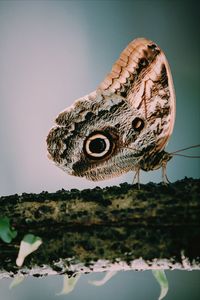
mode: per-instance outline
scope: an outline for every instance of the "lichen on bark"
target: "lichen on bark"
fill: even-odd
[[[98,187],[81,191],[74,189],[70,191],[61,190],[54,193],[43,192],[39,194],[26,194],[0,197],[0,216],[7,216],[19,234],[9,245],[0,240],[1,257],[0,262],[0,277],[7,276],[13,276],[20,273],[31,274],[37,276],[55,273],[61,274],[65,273],[70,274],[74,272],[86,272],[110,270],[131,269],[175,268],[182,269],[200,269],[200,179],[186,179],[167,185],[150,183],[142,186],[139,190],[137,185],[122,184],[118,186],[109,187],[102,189]],[[39,236],[43,242],[39,249],[26,258],[24,264],[20,269],[16,265],[16,260],[19,249],[20,242],[27,233]]]

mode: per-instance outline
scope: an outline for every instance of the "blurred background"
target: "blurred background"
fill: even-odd
[[[200,56],[200,1],[156,0],[146,1],[110,0],[50,1],[6,1],[0,0],[0,196],[28,192],[38,193],[44,190],[51,192],[61,189],[77,188],[81,189],[101,186],[116,185],[125,181],[131,183],[133,178],[132,173],[103,182],[92,182],[76,177],[71,177],[56,167],[47,159],[46,136],[58,113],[77,99],[93,91],[109,71],[122,50],[136,37],[146,37],[156,42],[164,51],[170,64],[175,86],[177,101],[177,110],[175,128],[166,151],[170,152],[200,143],[200,82],[199,78]],[[101,278],[104,274],[88,275],[82,276],[73,292],[67,296],[58,296],[62,299],[145,299],[158,299],[159,287],[150,272],[121,272],[103,287],[93,287],[86,282],[90,279]],[[14,290],[9,290],[10,280],[0,280],[0,298],[5,300],[58,299],[55,293],[61,289],[62,281],[61,275],[42,279],[29,278]],[[200,298],[200,272],[195,271],[191,272],[167,271],[170,287],[166,300],[190,299],[195,300]],[[200,160],[175,157],[168,163],[167,173],[171,182],[187,177],[199,178],[200,172]],[[141,183],[152,181],[161,182],[161,170],[141,174]],[[190,149],[189,154],[195,154],[199,151]]]

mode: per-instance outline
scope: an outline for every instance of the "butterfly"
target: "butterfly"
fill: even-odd
[[[139,170],[147,171],[162,168],[163,172],[163,180],[166,181],[166,164],[172,158],[171,154],[166,152],[165,148],[173,131],[176,107],[174,86],[169,65],[163,51],[153,42],[145,38],[136,38],[122,52],[119,58],[114,64],[111,71],[95,91],[75,101],[73,105],[61,112],[55,120],[56,124],[50,131],[47,138],[47,147],[50,159],[54,161],[56,165],[71,175],[82,177],[95,181],[118,176],[126,172],[135,171],[139,181]]]

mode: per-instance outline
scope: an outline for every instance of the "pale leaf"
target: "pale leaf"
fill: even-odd
[[[169,286],[168,288],[168,281],[164,270],[152,270],[152,272],[154,276],[159,284],[161,289],[160,295],[158,299],[159,300],[163,299],[167,294]]]

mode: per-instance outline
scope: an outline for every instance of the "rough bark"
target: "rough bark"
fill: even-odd
[[[19,234],[9,245],[0,240],[0,277],[13,276],[20,273],[38,276],[46,274],[58,274],[80,272],[92,272],[110,270],[124,270],[129,269],[142,270],[160,268],[169,269],[200,269],[200,179],[186,179],[167,185],[149,183],[138,188],[137,185],[122,184],[118,187],[114,186],[102,189],[97,187],[91,190],[74,190],[68,191],[62,190],[55,193],[42,192],[41,194],[25,194],[0,197],[0,216],[7,216]],[[23,266],[19,268],[15,264],[20,242],[26,233],[32,233],[42,238],[43,242],[39,249],[26,258]]]

